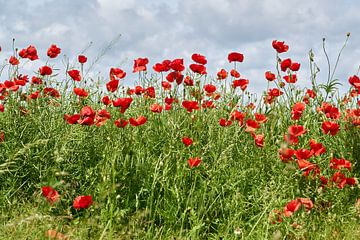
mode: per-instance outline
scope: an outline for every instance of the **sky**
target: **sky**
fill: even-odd
[[[137,75],[131,73],[134,59],[141,57],[148,57],[150,61],[148,68],[165,59],[184,58],[187,66],[191,63],[190,56],[196,52],[206,56],[208,60],[208,74],[213,75],[222,68],[230,70],[232,66],[227,60],[228,52],[242,52],[246,58],[239,66],[241,76],[250,80],[249,90],[257,92],[266,89],[265,71],[275,71],[275,52],[271,45],[273,39],[284,41],[290,46],[289,51],[283,55],[284,59],[288,57],[302,64],[298,76],[300,86],[310,86],[308,55],[310,48],[315,54],[315,60],[320,68],[319,82],[327,80],[327,66],[322,48],[322,39],[326,37],[326,43],[332,67],[348,32],[351,36],[342,56],[335,76],[348,88],[348,77],[355,74],[360,64],[360,13],[360,1],[348,0],[290,0],[286,1],[276,0],[139,0],[33,0],[29,1],[11,0],[0,0],[0,45],[3,49],[0,55],[0,60],[12,55],[12,38],[16,39],[15,44],[19,49],[24,48],[31,44],[36,46],[40,57],[46,61],[46,50],[52,44],[57,44],[62,50],[62,55],[74,60],[78,54],[85,51],[90,63],[96,59],[116,36],[121,35],[113,45],[91,68],[91,72],[107,77],[110,67],[120,67],[128,72],[126,79],[128,85],[135,81]],[[45,62],[41,61],[24,66],[29,69],[36,69]]]

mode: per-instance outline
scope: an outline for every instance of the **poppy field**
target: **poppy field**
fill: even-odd
[[[132,71],[126,73],[121,66],[110,66],[105,77],[93,78],[88,70],[93,60],[84,53],[66,61],[61,60],[62,48],[52,43],[48,49],[38,49],[33,45],[14,47],[12,56],[0,51],[0,202],[1,209],[0,239],[330,239],[360,239],[360,81],[358,69],[348,75],[347,79],[336,79],[336,69],[342,52],[342,48],[334,65],[322,66],[321,71],[328,72],[327,79],[318,79],[319,68],[314,53],[310,51],[307,63],[301,63],[291,57],[291,44],[275,39],[268,46],[274,50],[274,64],[272,69],[264,69],[262,95],[250,93],[247,88],[252,82],[242,71],[241,63],[248,59],[239,50],[224,55],[228,67],[219,69],[214,77],[207,73],[207,57],[199,53],[192,54],[190,63],[181,58],[153,62],[145,57],[135,58]],[[307,67],[309,74],[306,87],[298,85],[298,73]],[[24,70],[40,61],[40,65],[29,73]],[[130,86],[123,84],[126,78],[134,79]],[[339,91],[340,84],[346,87],[346,91]]]

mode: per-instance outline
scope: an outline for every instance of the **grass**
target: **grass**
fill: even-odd
[[[289,87],[286,91],[289,98],[280,98],[271,105],[259,105],[255,111],[245,108],[247,95],[233,91],[224,96],[231,98],[238,96],[241,111],[247,112],[247,118],[253,118],[253,111],[264,113],[268,119],[256,132],[265,134],[265,147],[255,146],[253,137],[235,121],[231,126],[221,127],[218,120],[223,117],[227,118],[232,110],[221,99],[216,102],[218,107],[213,109],[202,109],[189,113],[178,103],[173,103],[173,110],[154,113],[149,110],[152,103],[162,101],[165,93],[158,89],[158,99],[134,96],[134,101],[124,115],[120,115],[118,107],[107,107],[112,117],[104,126],[69,125],[63,118],[64,114],[78,113],[83,106],[89,105],[95,110],[104,108],[96,96],[102,95],[94,89],[92,96],[80,101],[63,89],[62,98],[43,97],[36,100],[22,100],[20,92],[11,92],[7,97],[5,113],[0,113],[1,130],[5,133],[5,140],[0,145],[0,239],[48,239],[44,234],[51,228],[63,233],[71,239],[329,239],[360,239],[359,209],[354,206],[360,192],[358,184],[341,189],[335,186],[322,188],[318,176],[303,177],[295,162],[285,163],[280,160],[278,150],[284,143],[283,137],[288,131],[288,127],[295,124],[302,125],[307,129],[307,133],[299,138],[299,143],[294,149],[307,148],[310,138],[326,146],[326,153],[310,160],[321,168],[321,174],[330,178],[335,171],[328,166],[331,157],[344,158],[352,162],[352,171],[345,175],[359,177],[359,128],[345,120],[345,109],[356,107],[356,98],[346,105],[334,99],[336,92],[329,94],[343,115],[338,121],[342,129],[334,136],[323,134],[320,124],[328,118],[315,110],[324,99],[320,89],[316,99],[310,101],[299,121],[291,120],[290,107],[296,102],[301,101],[303,92]],[[283,217],[283,222],[273,224],[272,214],[275,209],[282,210],[287,203],[295,198],[310,198],[315,205],[308,213],[302,208],[289,217]],[[147,116],[147,122],[143,126],[118,128],[112,122],[120,116],[127,119],[141,115]],[[94,203],[89,209],[75,210],[72,206],[73,198],[80,195],[92,195]],[[53,186],[59,193],[62,199],[51,206],[41,194],[41,186]],[[199,157],[202,161],[199,166],[190,168],[187,161],[190,157]],[[185,147],[181,140],[185,135],[195,140],[191,146]],[[149,86],[155,79],[140,75],[142,81],[151,81],[145,85]],[[26,107],[29,112],[24,115],[18,106]],[[45,77],[46,82],[56,81],[55,77]],[[200,84],[187,90],[201,89]],[[125,93],[114,93],[123,97]],[[193,75],[201,81],[201,76]]]

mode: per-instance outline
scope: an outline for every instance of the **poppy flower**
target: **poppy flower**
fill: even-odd
[[[279,53],[287,52],[289,48],[290,47],[283,42],[285,41],[280,42],[282,41],[273,40],[272,45],[275,50]]]
[[[260,129],[260,126],[258,122],[252,119],[248,119],[246,122],[246,127],[245,132],[255,132],[259,127]]]
[[[4,142],[5,140],[5,133],[2,131],[0,131],[0,143]]]
[[[129,121],[132,126],[140,126],[146,123],[147,119],[147,118],[143,116],[139,116],[137,119],[131,118],[130,117]]]
[[[233,123],[232,122],[231,120],[224,119],[226,118],[221,118],[219,121],[220,126],[225,127],[229,126]]]
[[[192,58],[193,62],[194,60],[195,62],[203,65],[207,64],[207,60],[206,60],[205,56],[198,54],[196,54],[194,53],[191,58]]]
[[[294,74],[290,74],[292,75],[284,76],[283,79],[288,83],[296,83],[297,81],[297,76]]]
[[[45,186],[41,188],[42,191],[42,195],[49,201],[51,205],[58,201],[60,198],[60,196],[56,190],[50,186]]]
[[[0,104],[0,112],[4,112],[5,109],[3,104]]]
[[[159,72],[159,73],[162,72],[166,72],[170,70],[170,65],[171,61],[169,60],[165,60],[161,63],[156,63],[153,67],[154,71]]]
[[[150,110],[155,113],[161,113],[163,109],[163,108],[160,104],[156,103],[154,105],[153,103],[150,107]]]
[[[217,79],[220,80],[226,79],[228,75],[227,71],[225,69],[221,69],[217,74]]]
[[[336,122],[328,121],[326,121],[322,123],[322,130],[324,134],[328,134],[329,133],[333,136],[337,134],[340,129],[339,123],[338,125]]]
[[[198,64],[191,64],[190,67],[191,70],[195,73],[201,74],[202,75],[207,74],[206,67],[204,65]]]
[[[167,97],[165,97],[164,101],[165,103],[170,105],[174,103],[173,102],[175,101],[175,98]]]
[[[184,63],[183,59],[174,59],[169,65],[172,70],[181,72],[182,71],[185,69]]]
[[[240,74],[236,69],[232,69],[230,72],[231,76],[235,78],[240,78]]]
[[[272,88],[274,89],[269,89],[268,91],[268,95],[272,97],[278,97],[282,95],[284,93],[277,88]]]
[[[156,96],[155,88],[152,86],[149,87],[144,90],[144,97],[149,98],[155,98]]]
[[[216,91],[216,86],[215,86],[211,84],[206,84],[205,86],[204,84],[204,89],[206,92],[211,94],[212,93]]]
[[[176,81],[176,82],[178,85],[182,83],[184,77],[182,73],[181,75],[181,73],[177,71],[172,71],[174,72],[170,72],[166,77],[166,79],[168,82],[172,82]]]
[[[70,70],[67,72],[70,77],[75,81],[81,81],[81,77],[80,72],[79,70],[73,69],[74,70]]]
[[[297,199],[293,200],[288,203],[287,204],[284,208],[284,214],[287,218],[288,217],[292,216],[295,212],[299,210],[301,206],[301,202]]]
[[[299,149],[297,150],[296,150],[295,154],[298,160],[306,159],[304,160],[306,160],[312,157],[312,152],[310,150],[306,149]]]
[[[111,68],[109,73],[110,79],[111,80],[115,80],[122,79],[126,76],[126,72],[125,72],[119,68]]]
[[[320,112],[321,110],[325,115],[327,118],[334,119],[339,119],[341,116],[341,114],[338,108],[326,102],[322,103],[322,104],[320,108]]]
[[[80,114],[76,114],[72,115],[65,114],[64,116],[64,120],[69,124],[77,124],[81,117],[81,115]]]
[[[317,165],[310,162],[304,159],[299,159],[301,160],[297,160],[297,164],[300,170],[303,171],[303,176],[308,177],[306,176],[310,176],[309,175],[312,170],[313,172],[314,177],[315,175],[320,174],[320,169]]]
[[[289,127],[288,130],[289,135],[296,137],[300,137],[302,135],[306,133],[306,129],[301,125],[293,125]]]
[[[201,159],[198,157],[194,157],[196,158],[189,158],[188,163],[190,167],[191,168],[199,166],[201,162]]]
[[[187,109],[188,112],[192,112],[194,110],[198,110],[200,109],[197,101],[193,101],[185,100],[182,102],[182,106]]]
[[[289,162],[293,160],[292,158],[295,154],[296,151],[290,148],[281,148],[280,150],[279,148],[279,153],[280,157],[283,162]]]
[[[311,89],[307,89],[306,94],[308,96],[313,99],[316,97],[316,93],[312,90]]]
[[[39,69],[39,74],[42,76],[51,75],[52,73],[52,68],[48,66],[44,66],[40,68]]]
[[[193,140],[191,138],[187,137],[183,137],[182,140],[183,144],[187,147],[191,145],[193,142]]]
[[[38,57],[36,48],[33,46],[31,45],[29,46],[25,49],[20,50],[19,55],[22,58],[27,58],[32,61],[39,59]]]
[[[298,137],[288,134],[285,134],[284,136],[284,140],[287,144],[292,145],[297,145],[299,141]]]
[[[12,56],[9,58],[9,63],[14,66],[18,65],[20,62],[19,61],[16,57]]]
[[[137,95],[141,95],[144,91],[143,87],[139,86],[135,86],[134,91],[135,94]]]
[[[107,106],[110,104],[111,104],[111,100],[110,100],[109,96],[104,96],[102,99],[102,103]]]
[[[89,208],[92,204],[93,203],[92,196],[88,195],[90,196],[79,196],[74,199],[73,206],[76,209],[84,209]]]
[[[314,205],[311,199],[307,198],[298,198],[297,200],[304,206],[306,211],[310,211],[313,207]]]
[[[79,55],[78,58],[78,62],[82,64],[86,63],[87,61],[87,57],[83,55]]]
[[[249,80],[245,79],[239,79],[237,80],[233,80],[232,85],[232,86],[234,89],[238,87],[240,87],[243,92],[247,87],[249,83]]]
[[[280,64],[280,67],[283,72],[284,72],[291,66],[292,62],[290,58],[288,58],[283,60],[282,60]]]
[[[270,72],[271,71],[267,71],[266,73],[265,71],[265,78],[269,81],[274,81],[276,79],[276,75],[275,74]]]
[[[133,99],[130,97],[126,98],[118,98],[112,101],[113,102],[113,106],[116,107],[120,107],[120,111],[121,113],[125,113],[125,111],[129,108],[131,103],[132,103]]]
[[[350,77],[349,78],[348,80],[351,85],[356,88],[360,89],[360,78],[358,76],[354,75]]]
[[[190,76],[186,76],[184,80],[184,85],[189,86],[194,86],[194,82],[193,79],[190,78]]]
[[[31,83],[34,84],[42,84],[43,82],[41,78],[33,76],[31,80]]]
[[[162,81],[161,83],[164,90],[166,91],[167,90],[171,90],[172,86],[169,82],[165,81]]]
[[[338,169],[339,170],[343,168],[345,168],[349,170],[350,172],[351,168],[351,164],[350,161],[349,161],[345,159],[341,159],[333,158],[332,160],[331,158],[330,164],[330,168],[334,169]]]
[[[237,110],[234,110],[231,114],[231,118],[229,119],[233,120],[237,120],[239,123],[239,125],[243,125],[244,119],[246,115],[246,114],[241,112]]]
[[[319,156],[324,153],[326,152],[326,148],[320,143],[317,143],[314,139],[310,139],[309,145],[310,145],[311,152],[312,152],[314,156]]]
[[[96,112],[89,106],[84,106],[80,111],[81,118],[82,117],[88,117],[95,118]]]
[[[56,89],[49,87],[43,89],[43,94],[46,96],[50,96],[56,98],[60,98],[60,94]]]
[[[294,71],[298,71],[300,68],[300,63],[292,62],[289,68],[290,68],[290,70]]]
[[[294,120],[299,120],[302,114],[305,109],[305,104],[301,103],[302,102],[298,102],[294,104],[291,111],[291,119]]]
[[[47,52],[47,56],[51,58],[55,58],[61,53],[61,49],[57,47],[57,46],[53,44],[54,45],[51,45]]]
[[[259,147],[264,147],[264,136],[265,138],[264,134],[259,134],[257,135],[253,133],[251,133],[252,136],[255,142],[255,145]]]
[[[255,119],[257,122],[263,124],[261,123],[265,123],[269,120],[268,119],[264,114],[256,113],[254,114],[255,118]]]
[[[228,54],[228,59],[229,63],[234,62],[243,62],[244,58],[244,55],[240,53],[236,52],[232,52]]]
[[[119,80],[113,80],[109,81],[106,85],[106,87],[109,92],[115,92],[118,88],[119,84]]]
[[[85,89],[81,88],[74,88],[74,92],[77,96],[85,98],[88,97],[89,94],[88,93]]]
[[[123,119],[118,119],[114,121],[115,125],[119,128],[124,128],[129,122],[127,120]]]
[[[134,61],[134,65],[133,70],[134,74],[136,72],[145,71],[147,70],[146,66],[149,62],[148,58],[139,58],[135,60]]]

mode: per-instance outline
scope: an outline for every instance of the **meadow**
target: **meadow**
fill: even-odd
[[[340,80],[334,78],[342,48],[334,64],[323,67],[328,73],[327,79],[321,82],[316,78],[320,70],[311,51],[308,63],[299,63],[291,57],[291,48],[285,42],[275,40],[268,45],[274,49],[274,69],[265,69],[263,96],[257,96],[246,90],[251,81],[241,74],[241,63],[247,59],[241,52],[227,53],[228,68],[219,70],[215,77],[207,75],[207,58],[199,53],[192,54],[192,62],[185,64],[182,58],[153,63],[146,58],[135,58],[133,71],[127,73],[118,66],[109,66],[109,75],[102,79],[92,79],[86,70],[91,63],[85,53],[77,56],[75,61],[67,61],[65,69],[55,65],[62,52],[54,43],[46,50],[30,45],[14,50],[12,57],[0,53],[2,61],[0,72],[0,239],[330,239],[360,239],[360,192],[358,179],[360,174],[360,81],[355,68],[346,81],[349,91],[339,92]],[[30,75],[22,74],[23,65],[39,60],[38,51],[46,51],[46,63]],[[297,85],[297,73],[305,67],[311,69],[306,89]],[[137,79],[131,87],[123,86],[123,80],[131,76]]]

